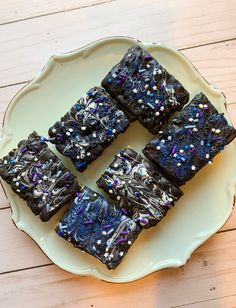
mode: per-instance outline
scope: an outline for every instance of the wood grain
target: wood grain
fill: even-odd
[[[228,106],[227,108],[230,115],[230,117],[235,127],[236,127],[236,104],[231,104],[233,105],[228,105]]]
[[[0,25],[7,23],[19,21],[23,19],[29,18],[33,18],[38,17],[49,14],[55,14],[61,12],[77,9],[79,9],[93,5],[97,5],[105,2],[109,2],[109,0],[65,0],[67,1],[61,0],[39,0],[41,1],[33,0],[10,0],[12,1],[6,0],[1,0],[0,7]]]
[[[10,209],[0,211],[0,268],[0,274],[6,272],[19,269],[42,265],[50,263],[49,259],[48,259],[33,241],[24,233],[16,228],[11,219],[11,213]]]
[[[0,275],[0,282],[1,286],[0,291],[1,305],[4,307],[17,307],[18,303],[24,303],[24,307],[41,307],[41,302],[43,299],[43,307],[56,307],[60,306],[73,307],[94,307],[98,308],[103,307],[117,307],[142,307],[144,300],[148,307],[176,307],[192,303],[208,301],[218,298],[229,297],[235,294],[236,269],[235,265],[236,259],[236,231],[231,231],[213,236],[209,241],[198,249],[191,258],[191,262],[188,262],[183,268],[163,270],[153,274],[141,280],[127,284],[111,284],[99,281],[93,278],[85,277],[79,277],[65,272],[53,265],[34,269]]]
[[[31,79],[44,65],[47,59],[53,54],[73,50],[77,48],[102,37],[114,35],[124,35],[136,37],[143,41],[167,43],[178,48],[186,47],[234,38],[236,37],[235,16],[236,9],[234,0],[220,0],[210,1],[198,0],[190,1],[186,0],[178,1],[169,0],[163,1],[148,0],[142,1],[133,0],[129,1],[121,0],[83,9],[68,11],[58,14],[50,15],[0,26],[0,86],[11,84]],[[177,10],[182,14],[176,14]]]
[[[235,88],[236,80],[236,40],[226,42],[213,44],[213,45],[204,46],[187,50],[182,51],[192,62],[194,65],[207,80],[207,81],[216,86],[223,91],[226,96],[228,103],[232,103],[236,102],[236,86]]]
[[[236,307],[235,302],[236,304],[236,294],[232,294],[234,295],[225,296],[211,300],[197,302],[184,305],[173,306],[170,308],[181,308],[179,307],[186,308],[227,308],[234,308]]]
[[[20,89],[24,87],[26,83],[22,83],[22,84],[0,88],[0,114],[3,114],[5,111],[12,98],[13,98]],[[2,126],[2,120],[0,123],[0,126]]]
[[[236,80],[236,40],[232,40],[234,41],[213,44],[211,45],[187,49],[182,51],[183,54],[188,57],[193,64],[206,79],[211,83],[218,86],[225,94],[229,104],[236,103],[236,92],[235,88]],[[0,114],[4,112],[6,107],[12,98],[16,93],[20,89],[26,84],[24,83],[21,84],[0,88]],[[35,75],[36,71],[35,74],[28,75],[27,78],[21,73],[21,82],[28,79],[32,79]],[[234,116],[233,106],[230,110]],[[16,72],[17,74],[17,68],[15,68]],[[31,61],[28,59],[29,63]]]
[[[9,208],[9,204],[7,199],[5,195],[1,185],[0,186],[0,209],[2,209]]]
[[[211,45],[187,49],[182,51],[182,52],[193,64],[206,79],[211,83],[218,86],[222,90],[226,96],[227,100],[229,104],[236,103],[236,89],[234,85],[236,84],[236,40],[232,40],[234,41],[213,44]],[[26,84],[24,83],[7,87],[0,88],[0,113],[4,112],[5,108],[11,99],[16,93],[20,89]],[[32,79],[37,72],[35,74],[27,75],[28,79]],[[27,79],[21,74],[21,82]],[[43,67],[44,63],[41,68]]]
[[[234,208],[232,212],[230,217],[229,218],[222,228],[221,228],[219,232],[235,229],[236,229],[236,210],[235,205],[236,203],[234,203]]]
[[[136,37],[144,41],[163,42],[181,49],[210,83],[217,84],[226,95],[229,104],[236,103],[236,24],[235,20],[236,4],[234,0],[212,0],[208,1],[198,0],[189,1],[121,0],[56,0],[0,0],[0,125],[3,120],[3,114],[8,103],[13,96],[23,85],[14,85],[33,78],[52,54],[72,50],[102,37],[113,35],[126,35]],[[160,271],[134,283],[119,285],[105,283],[89,277],[80,277],[67,273],[52,265],[33,241],[20,231],[15,228],[11,220],[10,208],[2,209],[9,205],[0,187],[0,297],[1,307],[92,307],[96,308],[103,307],[136,307],[165,308],[169,307],[224,308],[236,307],[236,262],[236,209],[232,214],[225,226],[194,253],[190,260],[184,267]],[[232,120],[236,126],[236,104],[228,106]],[[91,7],[79,9],[87,5]]]

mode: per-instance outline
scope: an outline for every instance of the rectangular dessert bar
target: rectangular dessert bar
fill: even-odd
[[[77,248],[79,248],[100,260],[103,263],[110,269],[114,269],[118,266],[129,249],[138,236],[141,231],[141,228],[118,208],[108,202],[105,198],[87,187],[78,193],[71,206],[67,211],[59,223],[56,229],[57,234],[67,240]]]
[[[40,152],[42,152],[47,146],[44,138],[38,135],[34,131],[28,138],[27,140],[23,140],[19,142],[17,148],[10,151],[7,156],[1,159],[0,170],[0,175],[7,183],[11,184],[13,179],[24,169],[34,161]]]
[[[50,141],[54,143],[58,151],[62,154],[70,158],[78,171],[84,171],[90,163],[96,159],[102,153],[104,148],[111,144],[117,135],[125,131],[129,125],[130,121],[123,111],[118,108],[116,103],[104,89],[100,87],[94,87],[87,92],[64,116],[49,129]]]
[[[165,216],[169,209],[174,206],[174,202],[178,200],[182,194],[182,191],[168,180],[154,167],[141,156],[131,148],[127,148],[115,156],[115,158],[97,182],[98,186],[108,193],[110,197],[119,201],[119,204],[133,220],[139,224],[144,228],[148,228],[155,225]]]
[[[107,91],[113,97],[124,107],[124,110],[128,110],[138,121],[152,133],[156,134],[160,129],[176,111],[181,110],[183,106],[188,102],[189,94],[175,77],[171,75],[147,52],[139,46],[134,46],[128,50],[121,61],[115,65],[102,81],[102,85]]]
[[[183,109],[178,116],[174,118],[164,131],[160,131],[156,137],[144,148],[143,153],[151,160],[158,165],[166,176],[179,185],[183,185],[187,181],[191,179],[202,167],[208,163],[212,163],[214,156],[224,149],[224,146],[231,142],[236,136],[236,131],[233,127],[229,125],[224,115],[218,112],[204,94],[200,93],[194,97],[192,101]]]
[[[28,136],[28,140],[23,140],[19,143],[17,148],[12,150],[7,156],[0,160],[0,176],[11,185],[12,190],[18,194],[22,198],[27,201],[28,205],[34,214],[39,216],[42,221],[47,221],[64,205],[74,196],[79,187],[76,179],[62,163],[58,158],[48,147],[44,138],[34,132]]]

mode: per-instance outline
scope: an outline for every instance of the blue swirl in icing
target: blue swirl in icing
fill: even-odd
[[[49,130],[49,134],[52,142],[56,144],[58,151],[64,155],[71,158],[77,170],[82,171],[86,168],[86,166],[99,156],[102,152],[104,148],[110,144],[118,134],[125,131],[129,125],[129,120],[122,110],[118,109],[115,102],[103,88],[99,87],[94,87],[87,92],[61,119],[61,121],[55,123]]]
[[[134,242],[141,230],[130,218],[123,214],[122,210],[109,203],[105,198],[87,187],[80,191],[71,206],[59,223],[56,229],[57,234],[70,242],[76,247],[81,249],[101,260],[110,269],[115,268],[121,261],[132,243]]]
[[[236,130],[228,124],[226,119],[222,113],[221,115],[202,92],[194,97],[192,101],[181,111],[179,115],[172,120],[170,124],[151,141],[145,148],[143,152],[146,156],[159,166],[168,177],[178,184],[181,185],[192,178],[202,167],[208,163],[212,163],[212,159],[229,143],[236,137]]]

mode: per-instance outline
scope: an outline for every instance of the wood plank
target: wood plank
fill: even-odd
[[[234,86],[236,83],[236,39],[230,42],[218,43],[210,45],[183,50],[182,53],[189,58],[192,63],[209,82],[216,85],[225,93],[227,100],[229,104],[236,103],[236,91]],[[24,84],[15,85],[8,87],[0,88],[0,113],[4,111],[7,105],[11,99],[19,89],[26,85]],[[235,113],[233,110],[234,107],[230,106],[230,110],[233,116]],[[35,76],[32,74],[27,78],[30,79]],[[23,81],[23,74],[20,75],[21,81]]]
[[[30,0],[1,0],[0,7],[0,24],[13,22],[28,18],[30,18],[55,13],[76,9],[87,7],[93,5],[100,4],[108,1],[106,0],[66,0],[68,1],[60,0],[43,0],[39,1],[35,0],[28,1]]]
[[[4,192],[2,187],[0,184],[0,209],[8,208],[9,206],[9,204]]]
[[[142,307],[144,302],[149,307],[236,307],[236,269],[235,265],[236,257],[236,249],[235,231],[229,231],[215,235],[194,253],[187,265],[181,268],[161,271],[134,283],[119,285],[110,284],[86,277],[79,277],[65,272],[53,265],[34,269],[25,270],[0,275],[1,288],[0,295],[2,307],[56,307],[60,306],[73,307],[133,307]],[[68,51],[68,45],[73,46],[87,41],[81,37],[81,32],[96,32],[87,36],[93,38],[102,34],[119,32],[118,26],[125,33],[129,32],[137,34],[139,30],[145,39],[145,31],[153,31],[150,36],[155,42],[157,37],[161,37],[172,42],[187,42],[187,45],[175,45],[179,46],[188,46],[203,43],[195,43],[205,39],[211,42],[231,35],[235,37],[233,1],[215,1],[204,5],[203,0],[188,1],[183,0],[175,5],[173,0],[167,0],[163,3],[156,3],[150,0],[139,2],[140,10],[137,5],[138,1],[132,1],[136,15],[132,16],[130,9],[129,23],[125,21],[117,7],[113,10],[106,9],[107,14],[115,13],[115,25],[111,26],[104,19],[105,13],[98,17],[93,15],[100,10],[82,10],[88,21],[83,22],[82,15],[74,15],[73,23],[66,22],[53,23],[57,19],[52,19],[51,24],[47,21],[44,28],[45,17],[36,19],[42,21],[37,23],[28,23],[26,27],[19,27],[20,31],[25,30],[26,37],[20,33],[20,38],[11,34],[13,28],[0,35],[13,41],[7,44],[10,54],[16,45],[20,50],[19,55],[24,57],[18,57],[18,53],[14,52],[17,63],[12,60],[11,55],[4,57],[8,51],[1,55],[13,66],[5,66],[4,71],[0,76],[0,84],[4,85],[29,79],[25,78],[24,71],[32,78],[37,70],[41,69],[50,52],[56,49],[60,51]],[[10,210],[0,210],[1,235],[0,263],[4,272],[30,267],[47,264],[48,260],[31,240],[23,233],[15,229],[10,219]],[[226,94],[230,103],[236,102],[234,90],[235,52],[235,46],[223,47],[216,43],[215,57],[211,62],[209,58],[213,49],[207,49],[197,48],[201,55],[193,54],[199,69],[204,69],[214,83],[218,83]],[[13,2],[22,16],[30,12],[31,16],[34,9],[35,0],[31,1],[28,6],[23,7],[27,0],[21,1],[23,9],[18,9],[20,4],[15,0],[8,0],[8,6]],[[4,93],[0,89],[0,122],[1,124],[8,96],[14,93],[7,87]],[[223,230],[227,230],[235,227],[235,210]],[[30,31],[25,28],[32,26],[32,36],[36,35],[37,41],[33,37],[31,47]],[[236,109],[230,105],[232,115],[236,124]],[[148,18],[152,19],[153,6],[156,21],[147,22]],[[67,13],[57,14],[69,19],[71,15]],[[56,4],[66,5],[73,0],[68,0],[66,4],[59,0]],[[0,189],[0,205],[7,201],[2,200],[2,194]],[[41,10],[44,4],[45,0],[41,0],[39,5]],[[181,12],[181,17],[175,16],[178,8]],[[49,7],[55,0],[47,0]],[[139,21],[146,11],[143,22]],[[161,28],[154,32],[151,27]],[[150,6],[145,10],[143,3]],[[82,18],[82,28],[78,26]],[[160,15],[154,10],[158,7]],[[41,27],[42,32],[34,30]],[[27,63],[27,57],[33,61]],[[203,33],[198,33],[203,26]],[[0,67],[5,62],[0,60]],[[175,10],[168,7],[172,4]],[[56,29],[58,24],[61,33]],[[216,67],[208,67],[209,63]],[[216,24],[218,19],[219,25],[218,29]],[[109,31],[104,31],[109,25]],[[186,7],[181,8],[184,2]],[[75,33],[67,35],[70,31]],[[95,18],[100,20],[90,21]],[[14,31],[19,31],[15,26]],[[124,1],[120,1],[124,7]],[[184,17],[184,21],[178,21]],[[226,59],[224,64],[222,58]],[[77,31],[74,31],[74,24]],[[37,58],[39,53],[41,58]],[[5,102],[1,103],[2,98]]]
[[[8,104],[12,98],[16,93],[23,85],[15,85],[15,86],[3,88],[0,89],[0,128],[1,126],[2,128],[2,124],[5,110]],[[1,184],[0,187],[0,209],[2,208],[9,207],[9,205],[4,193]],[[0,137],[1,135],[1,128],[0,129]],[[1,215],[0,218],[1,220]]]
[[[234,204],[234,208],[231,214],[231,215],[228,220],[220,230],[219,232],[224,231],[235,229],[236,229],[236,201]]]
[[[1,129],[3,121],[4,115],[4,113],[10,101],[13,97],[25,84],[19,84],[21,85],[16,85],[3,88],[0,88],[0,137],[1,135]],[[6,198],[2,188],[0,184],[0,209],[2,208],[9,207],[8,201]],[[1,158],[1,154],[0,156]]]
[[[13,85],[15,86],[10,86],[2,88],[0,88],[0,114],[3,114],[5,111],[12,98],[13,98],[20,89],[24,87],[26,83],[22,83],[24,84]],[[0,123],[0,126],[2,126],[2,120]]]
[[[236,104],[230,104],[232,105],[228,105],[227,108],[229,112],[230,116],[231,119],[235,127],[236,127]]]
[[[50,263],[50,261],[33,241],[24,233],[16,228],[11,219],[11,213],[10,209],[0,210],[0,252],[0,273],[1,273],[28,267],[44,265]]]
[[[39,306],[43,298],[43,307],[57,307],[63,305],[67,307],[94,307],[98,308],[103,307],[142,307],[144,300],[148,303],[148,307],[177,307],[191,303],[207,301],[222,297],[222,303],[224,304],[223,298],[233,296],[236,292],[236,231],[231,231],[225,233],[217,234],[195,252],[188,263],[183,267],[175,269],[162,270],[138,281],[127,284],[115,284],[107,283],[88,277],[80,277],[63,271],[53,265],[34,269],[0,275],[0,280],[1,286],[0,290],[1,306],[14,307],[23,305],[25,307]]]
[[[183,51],[183,54],[187,56],[194,65],[200,72],[211,84],[215,85],[219,88],[224,92],[229,103],[233,103],[236,102],[236,90],[235,86],[236,80],[236,40],[228,42],[218,43],[211,45],[199,47]]]
[[[22,85],[17,85],[10,87],[0,88],[0,137],[1,135],[1,129],[3,121],[4,115],[4,113],[10,101],[13,97],[25,84],[20,84]],[[0,186],[0,209],[2,208],[9,207],[8,201],[6,198],[1,185]],[[1,220],[1,215],[0,218]],[[1,154],[0,156],[1,158]]]
[[[221,229],[221,231],[225,231],[229,230],[234,229],[236,228],[236,200],[235,198],[234,206],[234,210],[233,210],[231,215],[227,222],[225,224]],[[227,108],[231,119],[234,126],[235,128],[236,126],[236,104],[230,104],[232,105],[227,105]]]
[[[53,54],[73,50],[97,39],[112,35],[126,35],[135,37],[148,42],[163,42],[179,48],[198,45],[236,37],[235,14],[236,9],[234,0],[215,0],[213,5],[211,1],[198,0],[192,1],[185,0],[179,1],[168,0],[164,1],[147,0],[143,1],[131,0],[133,1],[120,0],[93,7],[66,12],[5,25],[0,27],[0,35],[1,39],[0,46],[0,86],[11,84],[30,79],[43,67],[47,59]],[[209,58],[208,53],[202,60]],[[175,14],[178,10],[182,14]]]
[[[185,305],[172,306],[171,308],[178,308],[182,307],[189,308],[189,307],[196,308],[235,308],[236,306],[236,294],[233,295],[211,300],[204,301],[196,303],[192,303]]]

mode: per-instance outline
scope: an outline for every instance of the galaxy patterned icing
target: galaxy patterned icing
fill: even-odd
[[[204,165],[212,163],[212,159],[229,143],[236,137],[236,131],[233,127],[229,125],[224,115],[218,112],[204,94],[200,93],[194,97],[192,101],[180,112],[163,131],[159,131],[157,135],[145,148],[143,152],[148,158],[158,165],[167,177],[179,185],[183,185],[187,181],[191,179]]]
[[[34,214],[39,216],[42,221],[47,221],[64,205],[74,196],[79,187],[76,179],[49,148],[46,143],[46,139],[34,132],[28,136],[28,140],[23,140],[19,143],[17,148],[12,150],[7,156],[0,160],[0,176],[11,185],[12,190],[18,194],[22,198],[27,201],[27,204]]]
[[[87,187],[85,187],[82,191],[78,192],[72,204],[63,217],[56,228],[57,234],[65,239],[75,246],[95,257],[105,264],[109,269],[113,269],[118,266],[129,249],[138,236],[142,229],[131,219],[124,214],[122,210],[109,203],[105,198]]]
[[[47,147],[45,140],[45,138],[38,135],[35,132],[30,135],[28,139],[20,141],[17,148],[10,151],[7,156],[0,160],[1,164],[0,165],[0,175],[6,182],[10,184],[15,176],[23,169],[34,161],[35,157],[45,148]]]
[[[50,141],[54,143],[58,151],[62,154],[70,158],[78,171],[84,171],[90,163],[96,159],[103,152],[104,148],[111,144],[117,135],[125,131],[129,125],[130,121],[123,111],[118,108],[116,103],[102,87],[94,87],[89,90],[64,116],[49,129]]]
[[[189,98],[189,94],[180,83],[172,76],[147,52],[138,46],[130,48],[119,63],[115,65],[103,80],[102,85],[112,97],[116,99],[124,109],[129,111],[138,121],[152,133],[156,134],[175,112],[182,109],[183,105],[187,103]]]
[[[98,186],[108,193],[111,198],[119,201],[119,204],[126,214],[132,217],[132,219],[144,228],[148,228],[157,224],[167,214],[168,210],[174,206],[175,201],[179,199],[182,194],[181,190],[164,177],[161,173],[141,156],[131,148],[127,148],[115,156],[115,158],[97,182]]]

